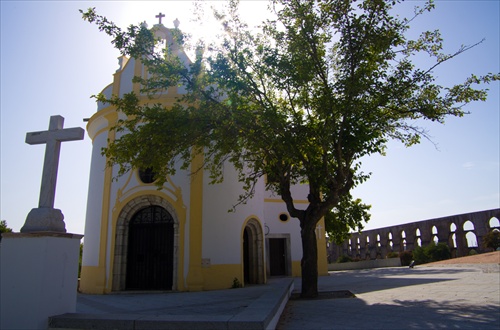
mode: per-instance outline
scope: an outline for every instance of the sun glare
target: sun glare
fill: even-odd
[[[136,25],[145,22],[149,28],[159,23],[161,14],[161,23],[168,28],[174,28],[174,21],[178,20],[179,24],[179,29],[190,36],[187,42],[185,50],[189,57],[193,59],[194,53],[193,49],[200,40],[206,47],[212,43],[220,41],[223,30],[221,24],[215,18],[213,14],[213,10],[222,10],[227,6],[227,2],[219,1],[166,1],[162,2],[154,1],[142,1],[140,2],[130,1],[116,3],[112,2],[108,3],[102,3],[96,6],[98,14],[103,15],[117,24],[120,28],[125,29],[131,25]],[[250,28],[256,27],[264,20],[271,17],[272,14],[267,10],[268,1],[241,1],[239,8],[239,12],[242,20],[247,23]]]

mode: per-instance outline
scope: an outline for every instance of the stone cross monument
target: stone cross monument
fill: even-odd
[[[66,141],[83,140],[84,136],[84,130],[79,127],[63,129],[64,117],[57,115],[50,117],[49,129],[47,131],[31,132],[26,134],[26,143],[31,145],[36,144],[46,144],[45,155],[38,208],[32,209],[28,215],[25,223],[20,232],[38,232],[43,231],[66,232],[63,213],[58,209],[54,209],[54,205],[58,167],[61,142]]]
[[[3,233],[0,252],[0,329],[47,329],[49,316],[76,312],[79,252],[82,235],[66,233],[62,212],[54,207],[57,174],[61,141],[83,140],[84,130],[80,128],[63,129],[64,118],[60,116],[51,116],[48,131],[26,133],[26,144],[46,144],[45,155],[38,208],[31,210],[20,233]]]

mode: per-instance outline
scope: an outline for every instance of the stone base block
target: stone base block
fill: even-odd
[[[21,229],[21,233],[38,232],[42,231],[45,232],[60,232],[64,233],[66,232],[64,220],[64,216],[61,211],[62,210],[51,208],[33,208],[29,213],[26,220],[24,225]]]
[[[74,313],[76,309],[78,274],[79,251],[80,241],[83,235],[47,232],[40,232],[36,233],[3,233],[0,249],[0,329],[47,329],[49,317],[66,313]]]

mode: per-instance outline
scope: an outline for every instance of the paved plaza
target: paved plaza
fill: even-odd
[[[500,329],[500,280],[499,263],[496,264],[476,264],[433,266],[432,267],[420,266],[413,269],[406,267],[334,272],[327,277],[320,277],[319,286],[322,291],[349,290],[356,295],[356,298],[314,300],[290,300],[281,318],[277,328],[282,330],[301,329],[437,329],[445,328],[452,329]],[[300,291],[300,280],[295,280],[295,289]]]
[[[276,328],[281,330],[300,329],[467,329],[500,329],[500,262],[492,264],[475,264],[418,266],[412,269],[405,267],[330,272],[329,276],[319,277],[320,292],[348,290],[354,294],[355,298],[318,299],[312,300],[290,299],[279,319],[280,301],[288,294],[292,280],[295,293],[300,291],[300,278],[272,278],[267,285],[248,286],[240,289],[200,292],[92,295],[78,295],[77,314],[54,318],[51,322],[51,328],[138,329],[164,328],[181,329],[239,329]]]

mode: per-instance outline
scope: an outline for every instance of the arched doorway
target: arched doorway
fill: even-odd
[[[263,246],[263,236],[261,227],[256,219],[250,219],[247,223],[243,231],[243,269],[244,283],[249,284],[261,284],[265,283],[264,276]]]
[[[172,290],[174,267],[174,221],[172,215],[163,208],[159,206],[149,206],[138,211],[132,218],[128,226],[128,249],[127,258],[126,289],[133,290]]]

